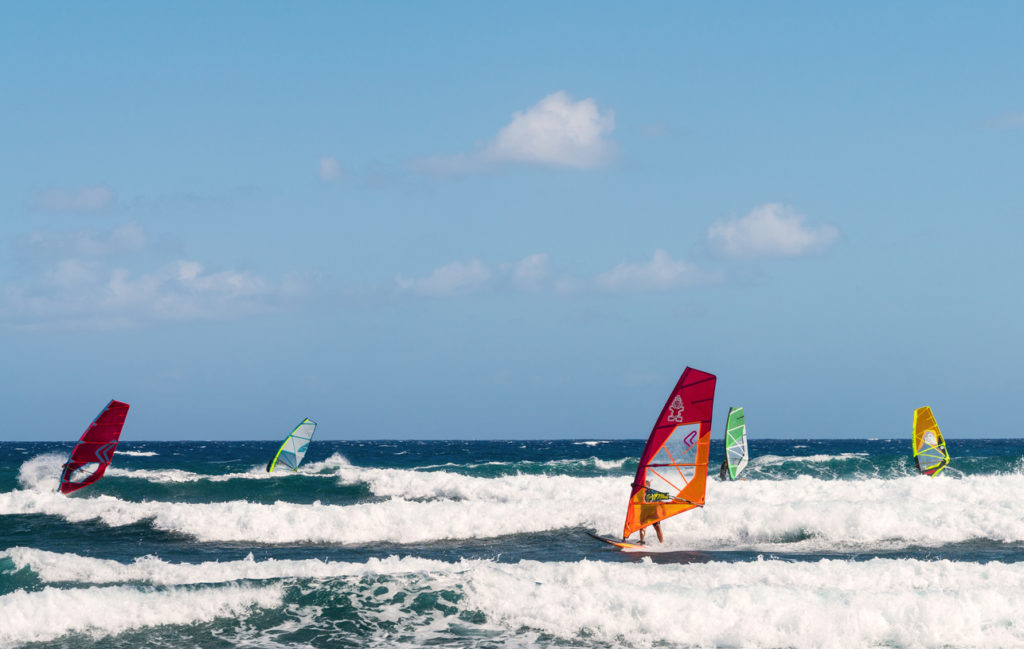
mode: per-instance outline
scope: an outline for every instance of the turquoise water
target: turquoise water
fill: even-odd
[[[706,506],[665,522],[666,543],[627,553],[593,541],[584,532],[620,535],[629,488],[644,441],[314,441],[299,473],[268,476],[263,469],[280,442],[123,442],[105,479],[68,497],[56,493],[57,475],[71,444],[0,443],[0,646],[237,647],[453,646],[892,647],[1024,646],[1024,470],[1024,440],[950,440],[951,466],[935,480],[915,475],[907,440],[753,440],[745,481],[709,483]],[[723,451],[715,447],[710,464],[717,468]]]

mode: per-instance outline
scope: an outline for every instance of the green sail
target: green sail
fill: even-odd
[[[748,463],[748,449],[744,413],[743,407],[730,408],[727,420],[725,436],[725,446],[726,458],[723,468],[723,480],[726,475],[731,480],[735,480],[739,474]]]

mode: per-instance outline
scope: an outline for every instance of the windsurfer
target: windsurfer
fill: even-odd
[[[658,503],[669,500],[672,498],[669,494],[650,488],[650,480],[646,480],[644,485],[642,498],[644,503]],[[660,526],[660,520],[663,516],[662,507],[659,503],[657,507],[658,514],[657,516],[659,520],[654,522],[653,526],[658,537],[659,543],[664,543],[663,533]],[[641,544],[645,542],[645,537],[646,527],[639,530]]]
[[[728,477],[728,459],[724,459],[720,471],[720,480],[725,481]]]

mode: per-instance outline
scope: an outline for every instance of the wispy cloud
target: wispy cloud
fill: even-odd
[[[36,208],[47,211],[80,211],[91,212],[100,211],[112,205],[115,199],[114,191],[105,186],[91,186],[75,189],[53,188],[42,191],[36,194],[33,203]]]
[[[574,102],[565,91],[558,91],[544,98],[528,109],[514,113],[511,122],[500,130],[480,151],[436,156],[417,162],[413,167],[419,170],[440,175],[454,175],[478,171],[500,163],[511,162],[577,168],[592,168],[605,164],[614,158],[617,148],[609,136],[615,127],[614,111],[610,109],[601,111],[592,97]]]
[[[826,250],[839,236],[838,228],[827,225],[812,227],[804,225],[805,217],[786,205],[773,203],[760,206],[741,218],[716,222],[708,229],[708,239],[716,247],[727,255],[735,257],[794,257]]]
[[[41,272],[24,280],[7,284],[0,291],[0,324],[25,329],[110,328],[131,327],[147,321],[164,320],[223,320],[276,310],[306,293],[306,285],[299,280],[287,279],[275,282],[246,271],[227,269],[209,270],[199,261],[180,259],[146,270],[128,269],[124,253],[143,253],[148,238],[138,225],[128,224],[105,234],[71,233],[36,233],[28,238],[30,246],[44,262]],[[136,262],[145,261],[137,254]]]
[[[147,239],[144,229],[138,223],[128,223],[107,231],[100,232],[84,230],[69,232],[39,230],[31,233],[20,242],[19,246],[25,253],[38,258],[69,257],[100,257],[139,251],[146,247]]]
[[[472,260],[466,263],[456,261],[436,269],[428,276],[420,278],[408,279],[400,275],[396,279],[397,288],[401,292],[434,297],[445,297],[473,292],[485,285],[491,276],[491,270],[479,260]]]
[[[579,278],[553,272],[547,253],[532,254],[517,262],[499,264],[493,267],[477,259],[467,262],[456,261],[437,268],[430,274],[421,278],[409,279],[399,275],[396,279],[396,288],[401,293],[435,297],[449,297],[485,291],[513,291],[535,293],[569,294],[589,291],[612,292],[638,292],[657,291],[721,281],[718,274],[704,271],[692,264],[674,259],[665,251],[657,250],[650,261],[620,263],[608,271],[589,277]]]
[[[651,261],[633,262],[623,262],[606,272],[599,274],[594,283],[602,290],[618,292],[636,292],[665,290],[690,285],[715,281],[715,276],[699,270],[696,266],[680,260],[674,260],[665,250],[655,250]]]
[[[547,253],[537,253],[527,257],[513,265],[511,269],[511,283],[517,289],[525,291],[539,291],[545,289],[545,284],[550,276],[549,259]]]
[[[324,156],[319,158],[318,164],[319,172],[319,176],[322,181],[330,183],[340,180],[346,173],[339,160],[333,156]]]

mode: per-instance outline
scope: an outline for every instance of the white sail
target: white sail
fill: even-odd
[[[272,472],[279,467],[287,467],[293,471],[297,470],[305,455],[316,428],[317,423],[306,418],[294,429],[284,441],[273,459],[268,463],[267,471]]]

